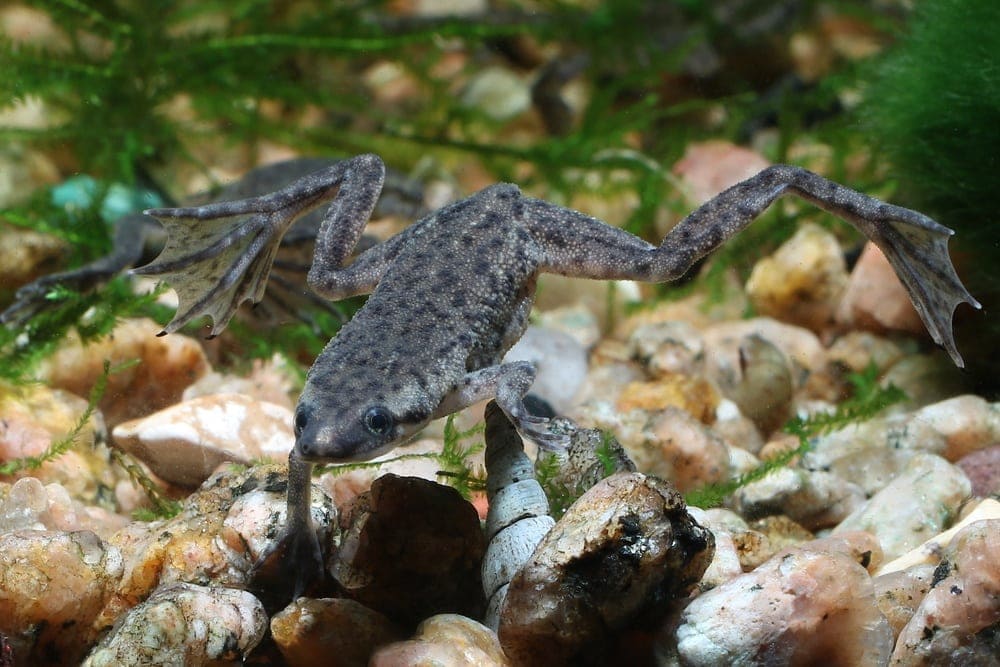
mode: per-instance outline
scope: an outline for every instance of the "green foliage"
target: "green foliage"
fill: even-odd
[[[179,501],[168,498],[159,487],[136,461],[133,457],[115,448],[111,448],[112,459],[128,474],[130,479],[145,492],[151,504],[151,508],[139,508],[132,514],[137,520],[148,521],[174,517],[181,511],[182,505]]]
[[[595,480],[579,480],[574,484],[570,485],[565,482],[566,476],[563,472],[564,460],[558,455],[543,450],[538,453],[535,464],[535,477],[547,497],[549,504],[549,514],[557,521],[575,501],[588,490]],[[601,443],[593,452],[602,466],[601,480],[617,471],[618,459],[614,444],[614,434],[609,432],[601,432]]]
[[[550,516],[557,520],[562,517],[575,500],[586,490],[578,487],[572,488],[561,479],[561,463],[555,454],[548,452],[540,452],[535,462],[535,477],[548,499]]]
[[[704,508],[718,507],[733,493],[749,483],[760,480],[772,472],[783,467],[811,449],[811,439],[869,420],[887,407],[906,399],[905,393],[893,384],[882,388],[878,383],[878,370],[872,363],[864,372],[852,374],[848,377],[854,389],[853,395],[842,403],[831,413],[817,413],[806,418],[794,417],[785,425],[784,430],[796,436],[799,441],[799,446],[769,459],[756,468],[726,482],[706,486],[687,493],[684,498],[689,505]]]
[[[135,296],[124,278],[112,281],[101,293],[82,294],[56,286],[46,296],[51,303],[50,307],[36,315],[20,331],[5,327],[0,328],[0,378],[16,383],[28,381],[36,364],[52,352],[59,342],[70,329],[75,329],[84,343],[106,336],[121,318],[147,311],[156,299],[158,292]]]

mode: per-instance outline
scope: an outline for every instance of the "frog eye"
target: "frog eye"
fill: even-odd
[[[363,419],[365,427],[372,435],[383,436],[390,432],[394,424],[393,418],[385,408],[378,406],[372,406],[364,414]]]
[[[302,432],[308,424],[308,415],[305,410],[300,408],[296,412],[294,420],[294,434],[297,439],[300,436]]]

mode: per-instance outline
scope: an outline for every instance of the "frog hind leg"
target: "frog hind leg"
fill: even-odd
[[[897,273],[934,341],[943,346],[958,367],[964,365],[952,335],[953,310],[962,302],[981,307],[960,282],[947,251],[947,241],[953,232],[917,211],[891,205],[838,184],[802,168],[786,165],[774,165],[717,195],[687,216],[668,233],[658,247],[596,219],[538,200],[525,200],[521,216],[534,237],[542,246],[544,257],[539,270],[581,277],[605,279],[625,279],[659,282],[678,279],[698,260],[751,223],[780,196],[794,194],[852,224],[880,247]]]
[[[146,210],[166,228],[169,240],[155,262],[132,271],[138,275],[160,275],[178,293],[179,305],[177,313],[160,334],[172,333],[200,315],[208,315],[213,321],[211,337],[223,330],[239,306],[247,300],[258,302],[263,298],[269,274],[283,236],[298,219],[324,202],[333,200],[322,225],[313,262],[335,269],[346,261],[378,199],[384,177],[384,166],[377,156],[363,155],[338,163],[302,178],[271,194],[228,202],[221,202],[195,207]]]

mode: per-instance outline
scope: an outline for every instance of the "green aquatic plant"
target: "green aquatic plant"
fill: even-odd
[[[759,466],[728,481],[699,488],[685,494],[685,500],[690,505],[706,509],[719,506],[736,491],[750,483],[762,479],[772,472],[784,467],[798,457],[808,452],[812,446],[811,440],[819,436],[869,420],[887,407],[905,400],[906,394],[894,385],[882,386],[878,385],[878,369],[872,364],[862,372],[849,374],[848,379],[854,388],[852,396],[838,405],[834,411],[827,413],[816,413],[806,417],[793,417],[784,427],[784,431],[798,437],[798,446],[766,460]]]

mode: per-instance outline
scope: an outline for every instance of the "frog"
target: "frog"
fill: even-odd
[[[165,248],[153,263],[133,270],[137,274],[160,277],[178,292],[179,310],[159,335],[167,334],[206,314],[212,320],[212,335],[222,331],[240,304],[261,299],[276,249],[297,219],[326,204],[306,282],[314,293],[331,301],[367,293],[367,301],[329,342],[310,368],[294,413],[294,445],[289,456],[285,524],[281,535],[257,562],[252,576],[263,581],[294,580],[293,597],[314,589],[323,572],[322,540],[311,522],[311,481],[314,465],[371,459],[406,442],[431,421],[492,398],[522,436],[552,451],[565,446],[565,437],[524,405],[536,372],[531,362],[503,360],[506,352],[524,333],[541,272],[589,279],[664,282],[679,279],[699,260],[756,219],[779,197],[793,194],[847,221],[878,245],[895,269],[934,341],[943,346],[957,365],[964,366],[952,334],[952,316],[960,303],[981,307],[962,284],[948,255],[947,242],[953,232],[920,212],[878,200],[798,166],[775,164],[718,194],[685,217],[657,245],[584,213],[526,195],[514,184],[499,183],[433,211],[390,238],[349,258],[379,198],[386,171],[379,156],[365,153],[318,170],[270,194],[195,207],[147,210],[169,233]]]
[[[92,291],[134,266],[148,264],[163,250],[166,240],[165,230],[155,219],[140,212],[132,212],[115,219],[111,229],[112,245],[110,252],[78,267],[45,275],[18,288],[11,302],[0,314],[0,324],[22,330],[33,318],[52,307],[51,295],[56,286],[82,293]],[[298,256],[309,251],[322,220],[322,211],[318,210],[300,220],[282,239],[278,262],[280,273],[269,281],[266,297],[260,307],[253,309],[251,316],[255,325],[267,326],[279,322],[294,320],[305,322],[317,333],[322,333],[321,319],[314,316],[317,310],[326,311],[337,319],[340,314],[329,302],[297,290],[296,285],[307,270]],[[333,157],[297,157],[270,163],[250,170],[238,180],[214,191],[200,193],[189,198],[188,205],[267,194],[341,159]],[[419,180],[397,170],[388,169],[385,188],[374,213],[377,218],[391,216],[409,220],[427,213],[423,200],[423,188]],[[364,237],[358,244],[361,251],[373,242],[373,237]]]

